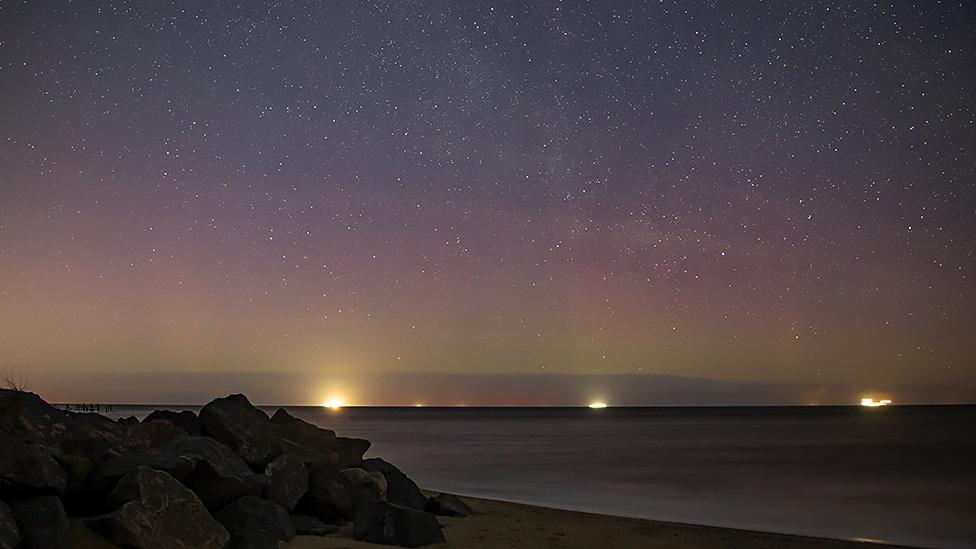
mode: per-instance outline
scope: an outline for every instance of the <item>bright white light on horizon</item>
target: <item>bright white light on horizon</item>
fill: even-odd
[[[862,398],[860,402],[861,406],[868,407],[880,407],[889,405],[893,402],[889,399],[884,399],[877,401],[872,398]]]
[[[593,402],[588,405],[589,408],[594,409],[600,409],[607,408],[607,404],[604,402]]]
[[[337,410],[343,407],[344,403],[341,399],[337,398],[332,398],[323,403],[322,406],[333,410]]]

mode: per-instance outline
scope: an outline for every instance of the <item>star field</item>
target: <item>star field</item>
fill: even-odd
[[[858,387],[974,385],[976,182],[975,7],[969,2],[876,3],[844,2],[284,2],[92,2],[5,2],[0,8],[0,347],[5,363],[28,369],[41,385],[48,376],[81,377],[83,372],[203,371],[296,372],[386,372],[664,374],[764,383],[809,382]]]

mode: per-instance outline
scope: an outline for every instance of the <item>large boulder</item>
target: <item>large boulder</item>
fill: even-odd
[[[307,492],[296,507],[300,512],[330,523],[339,522],[345,519],[350,519],[354,517],[356,503],[353,494],[354,489],[348,477],[333,468],[321,465],[312,465],[309,469],[309,478]]]
[[[356,467],[361,465],[363,456],[370,446],[370,441],[356,438],[337,437],[332,430],[321,428],[293,416],[283,409],[278,409],[271,418],[271,422],[276,426],[275,432],[280,439],[311,450],[320,457],[307,458],[305,462],[323,462],[333,464],[340,468]]]
[[[337,532],[340,526],[333,524],[327,524],[314,517],[306,515],[291,515],[290,519],[297,535],[322,536],[328,535]]]
[[[6,503],[0,501],[0,549],[17,549],[20,545],[21,541],[18,528],[12,511]]]
[[[202,433],[219,441],[233,450],[251,466],[261,469],[280,453],[271,429],[271,424],[267,415],[252,405],[244,395],[235,394],[226,397],[213,400],[202,408],[200,414]]]
[[[427,499],[415,483],[394,465],[379,458],[371,458],[363,461],[363,470],[382,473],[387,482],[387,501],[402,506],[421,510],[425,509]]]
[[[59,497],[50,495],[10,502],[21,540],[20,549],[67,549],[70,545],[70,525],[69,520]]]
[[[45,447],[53,457],[64,465],[69,474],[69,485],[81,483],[90,468],[104,459],[139,450],[144,443],[129,436],[127,427],[98,414],[65,412],[50,405],[34,393],[6,390],[0,390],[0,432]]]
[[[200,420],[194,412],[187,410],[177,412],[169,410],[155,410],[146,416],[142,421],[144,424],[162,420],[168,421],[183,429],[191,436],[197,436],[201,434],[201,427]]]
[[[191,458],[171,453],[154,453],[152,454],[129,454],[106,460],[97,467],[89,476],[86,483],[85,498],[89,505],[97,505],[105,499],[123,477],[135,472],[139,467],[144,467],[165,472],[179,481],[183,482],[193,473],[196,463]]]
[[[323,439],[335,438],[336,434],[333,430],[322,428],[293,416],[284,409],[280,408],[271,416],[270,421],[280,428],[279,434],[300,443],[306,443],[311,446],[315,446]]]
[[[303,459],[295,454],[287,453],[279,456],[267,465],[265,469],[265,475],[269,478],[265,496],[290,511],[293,510],[298,502],[306,492],[308,487],[308,474]]]
[[[262,495],[268,480],[262,475],[255,474],[241,458],[227,447],[213,439],[206,437],[191,437],[176,445],[163,450],[164,453],[188,459],[194,464],[194,469],[184,482],[203,502],[209,510],[218,510],[237,498],[246,495]]]
[[[347,468],[340,472],[348,478],[352,487],[352,495],[357,502],[366,501],[385,501],[387,496],[387,482],[385,476],[381,473],[376,471],[370,472],[360,468]]]
[[[128,427],[129,436],[135,441],[139,443],[140,448],[147,449],[157,449],[169,445],[175,444],[185,439],[190,435],[181,427],[167,420],[155,420],[155,421],[136,424]]]
[[[121,417],[117,419],[118,423],[127,427],[131,427],[139,424],[140,422],[136,416],[128,416],[126,417]]]
[[[60,448],[65,432],[69,430],[69,414],[50,405],[33,393],[0,389],[0,433],[4,433],[47,446],[53,451]]]
[[[457,496],[450,494],[440,493],[442,494],[428,498],[425,510],[436,515],[458,517],[467,517],[473,513],[472,509],[462,500]]]
[[[147,448],[145,441],[131,437],[128,428],[111,419],[96,413],[67,413],[68,418],[67,429],[64,433],[61,443],[64,452],[68,454],[81,454],[90,458],[96,463],[106,458]]]
[[[273,501],[250,496],[245,496],[231,503],[216,514],[216,518],[225,526],[231,537],[228,549],[277,549],[280,541],[290,541],[296,534],[286,510]]]
[[[49,494],[63,494],[67,484],[67,476],[64,470],[47,448],[38,444],[24,442],[10,435],[0,434],[0,498],[20,497]]]
[[[366,453],[371,445],[370,441],[358,438],[340,437],[336,437],[333,442],[332,450],[336,452],[337,456],[337,464],[340,468],[359,467],[362,463],[364,454]]]
[[[354,523],[354,538],[366,542],[409,547],[417,547],[445,541],[441,526],[434,515],[423,511],[382,502],[375,502],[358,507]]]
[[[275,442],[280,452],[293,454],[300,457],[304,463],[308,465],[317,464],[322,464],[335,466],[338,462],[337,453],[329,449],[315,448],[301,444],[277,435],[275,435]]]
[[[87,519],[86,524],[111,542],[119,546],[137,549],[222,549],[230,539],[228,533],[207,511],[200,500],[189,490],[169,474],[146,467],[141,467],[122,478],[109,497],[116,504],[122,504],[117,510],[109,514]]]

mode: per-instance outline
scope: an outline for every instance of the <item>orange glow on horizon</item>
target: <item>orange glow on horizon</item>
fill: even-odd
[[[339,410],[345,405],[342,399],[338,398],[332,398],[322,403],[322,406],[329,409],[334,410]]]

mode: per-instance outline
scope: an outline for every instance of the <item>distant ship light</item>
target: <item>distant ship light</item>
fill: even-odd
[[[861,406],[868,407],[879,407],[886,406],[892,404],[892,401],[889,399],[883,399],[876,401],[872,398],[862,398],[860,402]]]
[[[602,409],[607,408],[607,404],[604,402],[592,402],[587,406],[591,409]]]

